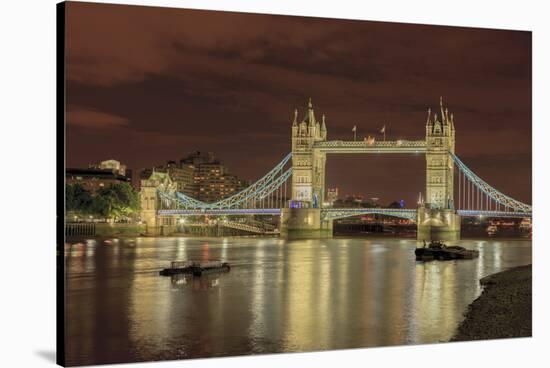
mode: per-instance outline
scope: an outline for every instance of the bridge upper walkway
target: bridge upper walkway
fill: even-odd
[[[349,153],[422,153],[426,152],[426,141],[411,141],[407,140],[387,141],[377,141],[373,142],[365,141],[346,141],[336,140],[334,141],[324,141],[316,142],[313,146],[313,148],[326,153],[338,153],[342,154]]]

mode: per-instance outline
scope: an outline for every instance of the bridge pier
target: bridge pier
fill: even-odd
[[[459,240],[460,236],[461,218],[453,209],[432,209],[424,207],[419,207],[417,215],[417,239],[429,241],[434,240],[448,241]]]
[[[323,220],[321,216],[321,208],[284,208],[281,211],[280,236],[290,239],[308,239],[331,238],[333,235],[333,220]]]

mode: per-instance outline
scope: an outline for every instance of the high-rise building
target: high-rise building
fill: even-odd
[[[166,165],[159,166],[149,169],[142,169],[140,172],[140,178],[144,180],[149,178],[153,172],[168,173],[171,179],[177,187],[177,191],[201,201],[209,203],[215,202],[238,192],[247,187],[248,183],[247,181],[229,173],[229,169],[217,159],[212,152],[195,151],[190,153],[179,161],[179,165],[176,161],[168,161]]]
[[[191,165],[179,164],[175,161],[168,161],[166,167],[166,171],[170,176],[172,180],[176,183],[177,187],[177,191],[186,195],[192,196],[195,191],[194,178],[194,167]]]
[[[248,185],[247,181],[229,173],[228,169],[210,153],[203,155],[199,152],[194,152],[179,162],[183,164],[187,163],[194,167],[194,177],[195,193],[193,197],[201,201],[210,203],[218,201],[233,194],[238,192],[243,189]]]

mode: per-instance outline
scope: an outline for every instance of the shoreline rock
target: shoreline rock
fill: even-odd
[[[484,288],[480,296],[469,305],[463,321],[459,326],[456,333],[450,341],[465,341],[523,337],[532,337],[532,265],[517,267],[481,278],[480,283]]]

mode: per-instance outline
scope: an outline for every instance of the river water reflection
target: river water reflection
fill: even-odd
[[[283,352],[307,351],[439,342],[448,340],[453,334],[466,308],[481,292],[478,281],[481,277],[515,266],[531,263],[531,241],[499,239],[463,240],[458,244],[481,251],[479,260],[415,262],[414,253],[416,241],[409,239],[338,238],[321,240],[285,240],[273,238],[137,238],[105,241],[98,239],[66,244],[65,251],[67,278],[67,364],[76,365]],[[184,277],[174,278],[157,276],[159,269],[166,267],[173,260],[227,260],[232,266],[230,273],[212,274],[202,278]]]

